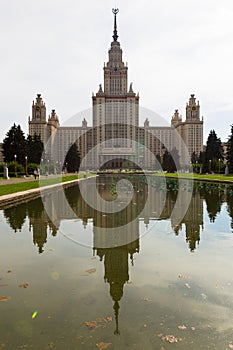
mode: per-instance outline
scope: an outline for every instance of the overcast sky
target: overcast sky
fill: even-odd
[[[230,126],[233,122],[233,0],[136,0],[100,1],[82,0],[0,0],[0,82],[0,113],[1,123],[0,142],[14,122],[21,125],[25,133],[28,133],[27,119],[31,112],[31,104],[37,93],[41,93],[46,104],[48,115],[52,109],[56,109],[62,123],[78,112],[91,107],[91,92],[97,92],[99,83],[103,83],[103,63],[107,61],[110,44],[112,40],[113,20],[112,7],[117,6],[120,11],[118,17],[118,32],[123,52],[123,58],[129,68],[129,82],[133,82],[134,90],[140,94],[140,105],[156,112],[169,121],[176,107],[185,118],[185,106],[191,93],[195,94],[201,105],[201,113],[204,117],[204,128],[205,142],[211,128],[215,130],[220,138],[225,142],[230,132]],[[81,124],[78,119],[77,125]]]

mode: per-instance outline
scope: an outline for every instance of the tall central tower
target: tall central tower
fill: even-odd
[[[104,68],[104,93],[108,95],[123,95],[127,94],[127,90],[128,84],[127,74],[128,68],[122,60],[122,50],[118,41],[116,17],[118,9],[113,10],[114,16],[114,29],[113,42],[111,43],[111,47],[109,51],[109,60]]]
[[[135,144],[133,141],[137,141],[137,130],[139,123],[139,95],[135,94],[132,87],[132,82],[128,88],[128,68],[122,59],[122,50],[118,41],[117,20],[118,9],[113,9],[114,19],[114,24],[113,39],[108,54],[109,56],[108,61],[104,66],[104,89],[100,83],[98,92],[92,97],[93,101],[93,125],[95,132],[94,134],[93,145],[98,147],[97,155],[95,160],[97,169],[104,164],[109,168],[116,167],[121,168],[126,161],[126,158],[132,162],[136,162],[137,152]]]

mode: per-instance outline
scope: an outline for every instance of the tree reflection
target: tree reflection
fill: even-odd
[[[222,187],[218,184],[214,184],[204,183],[199,185],[199,190],[201,195],[204,199],[206,203],[208,215],[209,215],[210,221],[214,223],[218,213],[220,213],[222,204],[224,201],[224,192],[222,191]]]
[[[227,202],[227,210],[232,220],[231,221],[231,227],[233,231],[233,188],[231,188],[230,191],[227,192],[226,200]]]
[[[47,241],[47,237],[48,229],[50,230],[53,236],[56,236],[57,230],[55,226],[51,221],[48,216],[44,208],[41,198],[37,198],[28,202],[19,204],[16,206],[8,208],[4,210],[4,215],[11,228],[16,232],[20,232],[22,229],[26,221],[27,216],[29,220],[29,230],[33,235],[33,243],[38,246],[38,252],[41,253],[44,251],[44,246]]]
[[[5,209],[4,212],[4,216],[6,219],[6,220],[14,232],[21,231],[26,219],[27,215],[27,203],[26,203],[19,205]]]

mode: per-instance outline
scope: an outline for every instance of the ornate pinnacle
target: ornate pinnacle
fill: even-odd
[[[113,37],[114,41],[117,41],[118,37],[117,32],[117,28],[116,15],[118,14],[119,10],[118,8],[114,8],[116,9],[112,9],[112,11],[114,15],[114,28],[113,35],[114,33]]]

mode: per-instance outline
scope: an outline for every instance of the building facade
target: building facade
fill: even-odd
[[[77,142],[82,161],[82,168],[88,169],[133,167],[137,166],[151,169],[155,169],[155,155],[163,156],[164,149],[170,150],[176,148],[182,160],[185,147],[191,157],[194,152],[198,156],[203,149],[203,121],[200,117],[200,106],[193,93],[186,106],[186,118],[184,122],[177,109],[172,117],[170,126],[151,126],[147,117],[143,126],[139,126],[139,94],[134,93],[132,83],[128,84],[128,66],[123,62],[121,45],[118,40],[117,23],[117,17],[118,9],[113,9],[114,23],[113,39],[108,54],[108,62],[104,64],[104,87],[100,83],[98,92],[92,96],[92,127],[88,126],[84,117],[81,127],[60,127],[58,115],[53,109],[47,120],[45,104],[39,94],[32,106],[32,115],[29,119],[29,135],[39,134],[46,147],[46,157],[53,162],[63,163],[67,152],[72,143]]]

